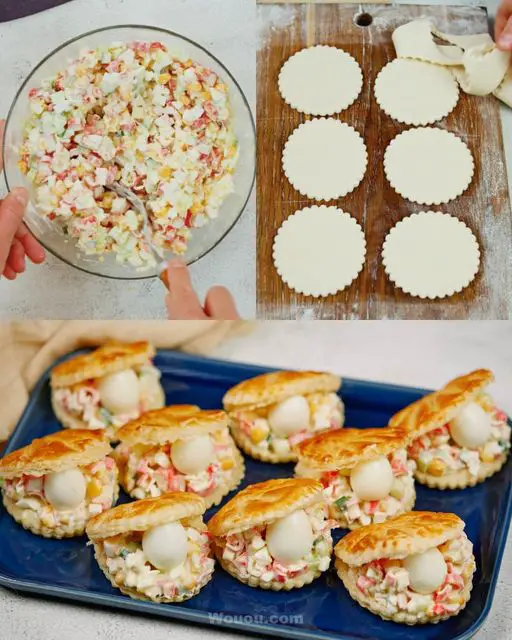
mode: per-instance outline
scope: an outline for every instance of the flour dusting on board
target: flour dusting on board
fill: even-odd
[[[287,28],[293,21],[296,9],[293,5],[262,5],[258,5],[257,18],[258,46],[258,50],[264,49],[268,43],[268,39],[272,32],[279,31]]]

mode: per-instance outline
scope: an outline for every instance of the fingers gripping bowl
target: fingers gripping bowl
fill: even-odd
[[[5,175],[9,187],[26,186],[32,196],[25,219],[33,233],[51,252],[79,269],[107,277],[135,279],[156,276],[159,269],[144,246],[137,217],[124,199],[114,196],[107,184],[118,181],[144,200],[150,218],[153,243],[166,257],[178,252],[191,264],[217,245],[241,215],[251,191],[255,172],[255,130],[250,108],[240,88],[227,69],[205,49],[182,36],[154,27],[122,26],[96,30],[69,41],[45,58],[33,71],[19,91],[9,112],[4,141]]]

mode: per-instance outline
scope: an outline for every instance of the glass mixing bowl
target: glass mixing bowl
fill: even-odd
[[[234,226],[247,204],[255,180],[255,125],[248,102],[236,80],[224,65],[203,47],[181,35],[157,27],[130,25],[125,25],[94,30],[79,36],[65,43],[47,56],[36,66],[17,93],[9,112],[6,123],[3,147],[4,169],[8,189],[18,186],[25,186],[31,195],[25,218],[26,223],[34,235],[48,251],[69,264],[84,271],[105,277],[123,279],[143,279],[158,275],[158,267],[142,268],[116,262],[114,253],[106,253],[102,256],[87,256],[76,245],[76,240],[66,237],[59,228],[39,215],[34,207],[34,187],[18,168],[18,152],[29,111],[28,93],[31,89],[39,86],[42,80],[52,76],[66,67],[70,59],[76,58],[82,49],[108,45],[116,41],[162,41],[171,53],[189,58],[213,70],[228,85],[232,115],[232,122],[239,146],[239,157],[234,176],[234,192],[223,201],[217,218],[211,219],[202,227],[192,230],[187,251],[182,257],[190,264],[198,260],[216,246]],[[163,259],[169,259],[173,255],[169,252]]]

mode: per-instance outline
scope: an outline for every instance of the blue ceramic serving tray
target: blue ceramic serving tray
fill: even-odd
[[[424,625],[413,628],[384,621],[357,605],[349,596],[332,568],[312,584],[290,592],[269,592],[245,586],[217,567],[213,579],[196,597],[180,605],[156,604],[133,600],[111,587],[98,567],[85,537],[58,541],[49,540],[32,535],[20,526],[0,506],[0,585],[44,596],[95,604],[252,633],[308,640],[352,640],[361,639],[426,640],[467,639],[474,635],[486,618],[491,606],[512,512],[512,459],[500,472],[477,487],[460,491],[441,492],[418,486],[416,509],[454,512],[465,520],[467,533],[474,545],[477,567],[471,600],[461,614],[437,625]],[[262,367],[212,360],[169,351],[159,351],[155,363],[160,369],[168,403],[194,403],[206,408],[218,408],[226,390],[239,381],[270,370]],[[425,394],[426,390],[348,379],[344,379],[341,392],[346,408],[346,424],[355,427],[384,426],[393,413]],[[27,444],[32,440],[60,429],[50,407],[49,372],[45,373],[33,392],[29,404],[7,446],[6,453]],[[293,465],[270,465],[246,459],[247,470],[243,485],[292,474]],[[206,522],[213,515],[215,508],[206,513]],[[335,532],[336,541],[343,534]]]

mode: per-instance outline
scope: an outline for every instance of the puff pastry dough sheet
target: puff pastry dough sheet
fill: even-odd
[[[315,115],[329,115],[340,112],[350,106],[356,99],[361,91],[363,79],[361,69],[353,57],[341,49],[331,46],[319,45],[304,49],[290,57],[285,63],[281,69],[278,80],[279,90],[284,100],[293,108],[303,113]]]
[[[303,195],[316,200],[330,200],[344,196],[354,190],[364,177],[367,164],[367,152],[363,139],[357,131],[347,124],[332,118],[317,118],[301,124],[293,131],[285,145],[282,159],[283,169],[290,183]]]
[[[282,280],[292,289],[299,293],[316,297],[328,296],[344,289],[355,279],[363,267],[366,253],[366,244],[363,231],[357,221],[347,213],[333,206],[313,206],[297,211],[285,220],[275,237],[273,249],[273,258],[276,269]]]
[[[435,299],[452,295],[468,286],[478,272],[480,260],[480,251],[476,238],[468,227],[455,217],[438,212],[427,211],[417,213],[400,221],[388,234],[383,245],[382,257],[385,270],[390,280],[403,291],[417,297]]]
[[[383,111],[392,118],[405,124],[418,125],[430,124],[447,116],[455,107],[458,101],[459,93],[458,85],[452,73],[445,67],[428,63],[420,60],[408,59],[395,59],[386,65],[378,74],[375,82],[374,91],[377,102]]]
[[[466,144],[454,134],[443,129],[427,127],[420,127],[405,131],[394,138],[386,149],[384,157],[384,167],[387,179],[396,192],[411,201],[421,204],[437,204],[446,203],[460,196],[470,184],[474,171],[474,163],[472,155]]]

